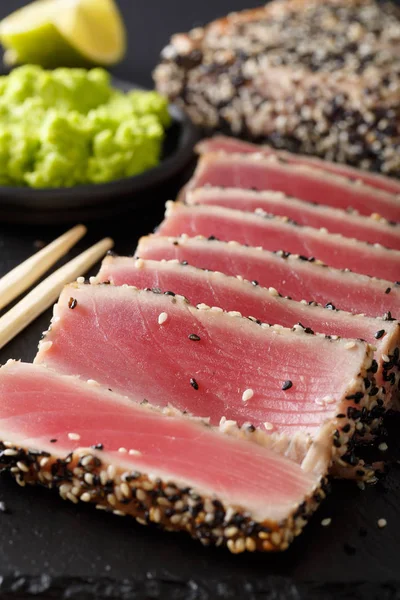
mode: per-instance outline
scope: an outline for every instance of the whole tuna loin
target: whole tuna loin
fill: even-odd
[[[187,411],[197,417],[209,418],[212,425],[218,425],[221,421],[235,421],[237,426],[285,436],[290,446],[290,437],[298,433],[309,437],[315,445],[312,464],[322,462],[324,466],[332,458],[348,464],[340,458],[347,456],[348,444],[358,422],[358,431],[374,430],[379,425],[385,399],[383,388],[377,388],[374,373],[377,367],[373,357],[373,348],[362,341],[333,340],[322,335],[309,335],[302,329],[293,331],[280,327],[257,323],[241,316],[238,312],[228,313],[202,305],[193,308],[184,297],[139,290],[129,286],[85,285],[76,283],[66,287],[60,297],[49,332],[41,343],[35,362],[53,368],[61,373],[78,375],[85,379],[91,378],[119,393],[125,394],[137,401],[146,401],[158,406],[172,406],[180,411]]]
[[[353,209],[366,216],[376,213],[390,221],[400,222],[400,198],[394,195],[339,176],[326,173],[308,166],[288,164],[275,156],[265,157],[261,155],[212,153],[203,155],[200,159],[190,186],[197,187],[208,185],[220,187],[235,187],[262,190],[279,191],[291,196],[307,201],[343,209]]]
[[[157,228],[157,234],[165,236],[176,236],[181,234],[194,235],[214,236],[224,241],[234,240],[240,243],[255,247],[259,246],[266,250],[277,251],[281,249],[307,257],[314,257],[335,268],[348,268],[355,272],[396,282],[400,277],[400,251],[392,250],[362,242],[336,234],[329,234],[324,230],[300,226],[284,217],[275,217],[259,211],[254,213],[216,206],[188,206],[181,203],[167,202],[166,219]]]
[[[326,488],[318,475],[308,472],[295,463],[266,448],[224,435],[203,424],[180,415],[168,416],[159,411],[142,406],[97,385],[61,375],[40,366],[9,361],[0,371],[0,467],[11,471],[19,484],[38,483],[51,489],[57,488],[63,499],[95,504],[97,509],[107,509],[120,516],[131,515],[141,524],[156,524],[171,530],[186,531],[205,545],[226,545],[231,552],[284,550],[303,527],[325,493],[320,487]]]
[[[284,150],[277,150],[270,146],[266,145],[259,145],[243,141],[237,138],[217,135],[211,138],[203,140],[197,144],[196,149],[198,153],[203,154],[211,152],[217,152],[250,154],[259,153],[265,156],[269,156],[274,155],[290,164],[304,165],[318,169],[324,172],[330,173],[342,176],[354,181],[358,181],[375,188],[380,189],[389,193],[400,195],[400,181],[397,179],[355,168],[342,164],[320,159],[316,157],[299,154],[295,154]]]
[[[97,279],[98,282],[109,282],[114,285],[129,285],[144,289],[148,288],[169,294],[171,289],[188,299],[191,304],[205,303],[210,306],[217,306],[227,311],[238,311],[245,316],[250,316],[263,322],[282,325],[288,327],[302,328],[307,332],[316,332],[348,338],[362,339],[376,346],[375,356],[378,366],[376,377],[378,385],[386,386],[386,400],[388,404],[398,395],[400,375],[400,323],[396,321],[386,321],[339,311],[332,305],[325,307],[315,304],[310,305],[306,302],[297,302],[283,297],[272,287],[267,289],[238,277],[227,276],[222,273],[203,270],[187,265],[183,265],[173,260],[164,262],[123,257],[108,256],[104,260]]]
[[[236,242],[224,242],[199,236],[191,238],[185,235],[178,237],[164,237],[157,235],[150,235],[140,239],[136,252],[136,257],[158,260],[175,260],[188,263],[194,266],[235,276],[239,275],[243,278],[265,287],[273,287],[281,293],[298,301],[305,300],[339,308],[355,314],[360,313],[373,317],[381,316],[388,320],[395,318],[400,319],[400,284],[361,275],[345,270],[332,269],[315,260],[309,260],[281,251],[275,253],[256,248],[244,246]]]
[[[380,217],[373,218],[362,216],[355,213],[333,208],[328,206],[317,205],[286,196],[280,192],[246,190],[238,188],[224,188],[205,187],[188,190],[185,196],[186,203],[190,205],[203,204],[201,205],[217,206],[253,212],[260,209],[270,214],[281,216],[286,216],[300,225],[318,228],[323,228],[332,233],[339,233],[344,236],[372,243],[377,243],[392,249],[400,250],[400,224],[393,224]]]

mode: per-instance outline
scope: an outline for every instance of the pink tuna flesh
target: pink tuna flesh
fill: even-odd
[[[396,194],[400,195],[400,181],[392,178],[347,166],[343,164],[335,163],[310,156],[295,154],[285,151],[278,150],[266,145],[258,145],[242,141],[238,139],[222,136],[216,136],[210,139],[204,139],[195,147],[200,154],[216,152],[251,154],[260,153],[266,156],[274,155],[290,164],[302,165],[311,167],[336,175],[342,176],[354,181],[359,181],[365,184],[392,194]]]
[[[67,377],[40,366],[10,361],[0,369],[0,439],[19,448],[29,449],[28,453],[34,460],[39,452],[47,453],[48,462],[65,459],[69,453],[89,454],[104,465],[113,465],[107,477],[112,486],[117,472],[147,474],[160,479],[162,484],[188,488],[202,496],[222,502],[224,509],[230,508],[232,514],[246,511],[255,521],[278,523],[292,514],[303,501],[307,501],[319,484],[317,476],[306,472],[295,463],[265,448],[243,440],[223,435],[202,424],[182,416],[167,416],[156,410],[141,406],[124,397],[73,377]],[[79,485],[74,497],[81,497],[88,490],[92,492],[90,480],[85,479]],[[125,512],[138,512],[136,499],[118,507]],[[10,450],[7,457],[2,451],[0,461],[2,465],[13,456]],[[85,472],[90,473],[93,462],[88,461]],[[21,470],[21,478],[28,477],[27,470]],[[33,468],[29,478],[38,477]]]
[[[174,261],[166,262],[139,259],[135,261],[129,257],[119,257],[107,256],[96,279],[100,282],[108,282],[120,286],[126,284],[140,288],[160,289],[164,293],[174,290],[178,294],[185,296],[191,304],[205,303],[210,306],[217,306],[228,311],[238,311],[245,316],[251,316],[269,324],[279,324],[289,328],[299,323],[305,328],[309,328],[316,332],[348,338],[362,339],[376,346],[375,358],[379,366],[376,380],[387,388],[387,400],[391,399],[393,389],[396,394],[400,371],[396,365],[393,376],[385,368],[383,356],[391,358],[399,356],[400,344],[400,324],[396,321],[385,321],[336,310],[332,305],[328,308],[316,305],[312,306],[281,297],[273,288],[269,290],[242,280],[219,273],[202,270],[192,266],[179,264]]]
[[[190,265],[235,276],[239,275],[250,281],[254,281],[265,287],[274,287],[282,294],[298,301],[304,300],[317,302],[324,305],[329,304],[355,314],[361,313],[372,317],[385,315],[389,318],[400,318],[400,285],[350,272],[334,269],[281,252],[274,253],[233,243],[211,240],[201,237],[189,238],[185,236],[177,238],[169,238],[155,235],[151,235],[140,239],[135,256],[146,259],[187,261]]]
[[[202,155],[189,187],[202,187],[206,185],[221,187],[235,187],[262,190],[281,191],[287,195],[307,201],[343,209],[351,208],[366,216],[376,213],[390,221],[400,222],[400,198],[383,191],[350,181],[344,178],[302,165],[290,165],[273,156],[265,158],[259,155],[217,154]]]
[[[212,424],[217,425],[223,416],[238,423],[250,422],[257,427],[286,433],[300,431],[315,435],[323,423],[335,416],[339,405],[348,406],[347,395],[364,388],[364,377],[371,364],[373,352],[365,343],[357,341],[349,349],[345,340],[330,340],[321,335],[311,335],[278,327],[261,326],[240,316],[207,309],[201,310],[190,305],[182,298],[124,287],[104,285],[83,285],[75,283],[65,287],[55,308],[55,317],[35,360],[64,374],[75,374],[85,379],[92,378],[119,393],[126,394],[138,402],[145,400],[162,407],[170,404],[179,410],[210,419]],[[192,333],[201,338],[196,342],[190,339]]]
[[[400,251],[392,250],[370,244],[312,228],[299,226],[282,218],[242,211],[216,206],[187,206],[183,204],[169,202],[167,208],[166,217],[159,227],[157,233],[164,236],[177,236],[184,233],[190,236],[201,235],[206,237],[213,236],[224,241],[234,240],[240,243],[255,247],[259,246],[266,250],[276,251],[281,249],[307,257],[314,257],[335,268],[348,268],[355,272],[396,282],[400,277]]]
[[[190,205],[199,204],[203,205],[218,206],[253,212],[260,208],[270,214],[288,217],[300,225],[313,227],[318,229],[324,227],[330,232],[367,242],[380,244],[389,248],[400,250],[400,225],[392,224],[383,219],[367,217],[322,205],[317,205],[286,196],[279,192],[262,192],[237,188],[220,188],[206,187],[187,191],[185,202]]]

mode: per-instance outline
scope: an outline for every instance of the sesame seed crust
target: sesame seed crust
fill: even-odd
[[[311,516],[328,492],[328,485],[324,477],[310,495],[282,522],[256,521],[244,507],[226,505],[216,497],[204,496],[192,488],[180,486],[170,481],[163,481],[138,471],[126,471],[112,464],[106,464],[101,454],[90,449],[81,449],[61,459],[35,449],[27,449],[0,442],[0,468],[11,472],[19,485],[38,484],[50,489],[57,489],[61,497],[76,504],[80,501],[94,504],[96,508],[121,516],[131,515],[142,525],[156,524],[170,531],[185,531],[206,546],[215,545],[224,545],[233,553],[261,551],[285,551],[295,537],[299,535]]]
[[[158,90],[183,107],[195,122],[207,130],[219,130],[254,141],[267,141],[276,147],[321,157],[394,176],[400,176],[400,133],[399,122],[400,58],[396,50],[400,36],[400,11],[393,3],[368,0],[330,0],[326,2],[287,0],[272,2],[265,7],[231,15],[185,34],[175,35],[162,53],[161,61],[154,74]]]

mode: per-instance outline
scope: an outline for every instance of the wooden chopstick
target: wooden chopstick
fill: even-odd
[[[103,257],[105,253],[113,247],[114,243],[111,238],[105,238],[72,260],[49,276],[3,316],[0,320],[0,350],[28,325],[55,302],[65,284],[69,283],[86,272]]]
[[[49,244],[12,270],[0,279],[0,310],[6,306],[32,285],[54,264],[63,256],[85,235],[87,230],[85,226],[81,225],[77,225],[67,232]]]

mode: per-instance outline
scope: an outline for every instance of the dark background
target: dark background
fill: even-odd
[[[354,484],[336,483],[332,494],[302,535],[284,555],[232,556],[224,550],[207,550],[182,535],[165,534],[149,528],[144,528],[129,520],[106,515],[85,506],[76,507],[60,500],[55,494],[39,489],[23,490],[5,476],[0,481],[0,500],[6,503],[9,512],[0,512],[0,595],[4,598],[22,598],[32,594],[38,597],[93,599],[110,598],[139,599],[146,598],[204,600],[215,598],[286,600],[357,598],[374,598],[384,600],[399,598],[400,564],[399,472],[394,465],[385,481],[363,492]],[[119,0],[129,33],[129,46],[127,58],[113,71],[120,77],[147,86],[151,85],[151,71],[156,64],[159,52],[173,32],[186,30],[233,10],[253,6],[258,3],[241,0],[209,0],[203,3],[184,0]],[[104,235],[114,236],[118,253],[128,253],[134,250],[138,236],[152,230],[162,217],[163,203],[177,191],[177,183],[158,192],[157,201],[144,211],[98,223],[89,223],[89,234],[66,259],[70,258]],[[36,240],[50,241],[66,228],[55,223],[50,228],[0,225],[0,276],[34,252]],[[49,311],[0,352],[0,363],[11,357],[29,360],[33,358],[41,331],[48,327]],[[12,0],[0,0],[0,18],[25,2]],[[389,520],[386,529],[378,530],[377,521],[381,516]],[[323,528],[320,523],[324,517],[332,517],[332,526]]]

